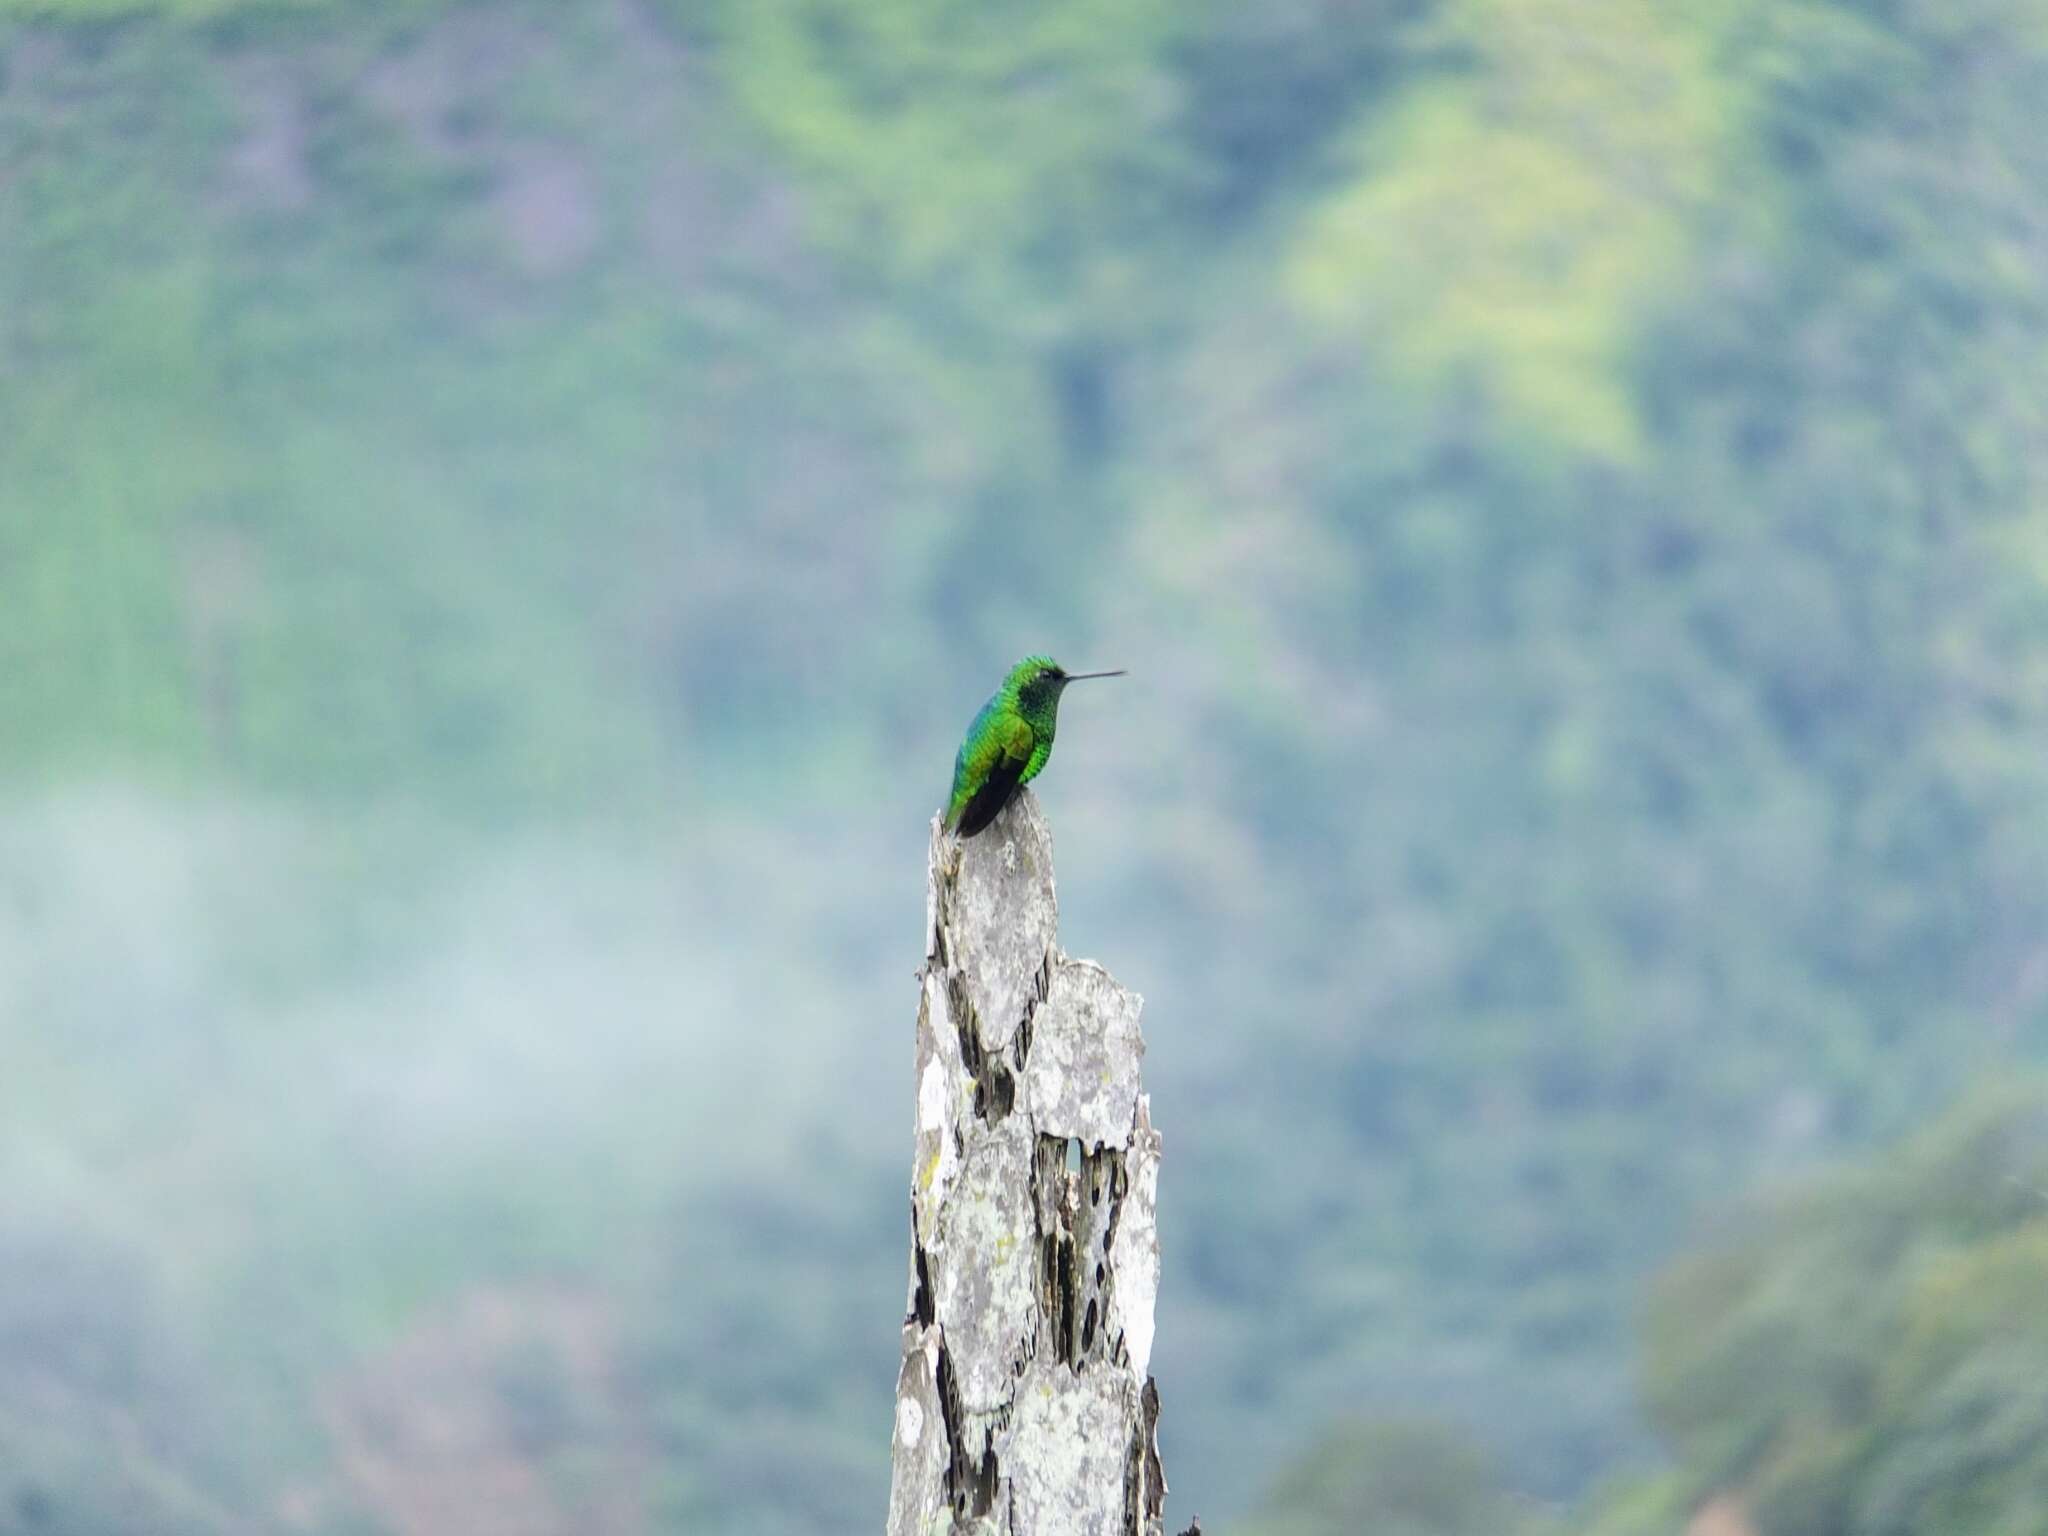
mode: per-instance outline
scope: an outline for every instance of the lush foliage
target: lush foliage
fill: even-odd
[[[1763,1176],[1905,1132],[1979,1074],[2039,1061],[2048,1043],[2048,520],[2048,30],[2028,0],[1276,0],[1262,5],[780,0],[618,5],[0,3],[0,752],[13,808],[0,824],[0,1242],[59,1255],[95,1349],[0,1372],[0,1464],[44,1517],[102,1530],[263,1518],[447,1530],[388,1405],[446,1400],[475,1457],[579,1529],[598,1481],[668,1528],[813,1533],[876,1507],[901,1264],[902,1059],[921,834],[961,727],[1005,663],[1032,649],[1134,670],[1111,709],[1075,699],[1046,789],[1060,827],[1067,936],[1147,993],[1170,1257],[1158,1353],[1173,1487],[1220,1525],[1327,1423],[1389,1406],[1455,1419],[1501,1454],[1511,1486],[1559,1497],[1648,1447],[1628,1392],[1630,1304],[1691,1213]],[[1685,1421],[1655,1392],[1687,1467],[1805,1498],[1849,1450]],[[1907,1304],[1917,1380],[1949,1380],[1940,1285]],[[80,1514],[82,1445],[133,1445],[135,1477]],[[43,1337],[26,1294],[0,1290],[0,1343]],[[2018,1235],[1969,1284],[1993,1296],[2030,1262]],[[1885,1507],[1941,1518],[1898,1463]]]
[[[1646,1388],[1652,1411],[1679,1464],[1660,1489],[1668,1512],[1719,1500],[1765,1536],[1897,1536],[1934,1530],[1955,1536],[2012,1536],[2037,1527],[2048,1489],[2048,1337],[2038,1300],[2048,1282],[2048,1113],[2040,1096],[2008,1092],[1947,1121],[1887,1158],[1833,1176],[1732,1219],[1658,1279],[1648,1312]],[[1639,1490],[1596,1527],[1604,1535],[1676,1533],[1682,1521],[1670,1513],[1650,1519],[1628,1507],[1652,1495]]]
[[[1384,1420],[1333,1432],[1275,1480],[1250,1529],[1264,1536],[1369,1530],[1428,1536],[1582,1530],[1593,1536],[2011,1536],[2036,1529],[2048,1500],[2048,1332],[2038,1300],[2048,1287],[2048,1100],[2037,1086],[2005,1085],[1900,1148],[1718,1212],[1651,1287],[1642,1325],[1646,1405],[1675,1465],[1655,1476],[1618,1480],[1572,1519],[1505,1492],[1504,1477],[1466,1442],[1442,1429]]]

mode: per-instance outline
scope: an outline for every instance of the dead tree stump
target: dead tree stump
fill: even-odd
[[[1093,961],[1069,959],[1059,949],[1050,833],[1031,793],[1024,790],[983,834],[961,842],[932,824],[925,951],[917,1028],[910,1296],[894,1417],[894,1468],[887,1536],[1162,1536],[1165,1485],[1156,1445],[1157,1391],[1148,1373],[1160,1268],[1155,1215],[1160,1144],[1141,1085],[1140,1001]]]

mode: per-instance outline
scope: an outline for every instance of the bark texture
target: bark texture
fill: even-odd
[[[1159,1271],[1155,1213],[1160,1144],[1141,1085],[1140,1000],[1094,963],[1059,952],[1050,833],[1033,796],[1026,790],[977,838],[957,841],[933,823],[917,1042],[910,1293],[896,1403],[889,1536],[1162,1536],[1165,1484],[1156,1447],[1157,1394],[1148,1372]]]

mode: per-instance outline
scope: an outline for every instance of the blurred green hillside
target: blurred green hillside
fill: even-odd
[[[2008,1091],[1947,1120],[1875,1166],[1838,1173],[1730,1221],[1658,1281],[1648,1310],[1646,1396],[1681,1465],[1666,1483],[1675,1503],[1718,1490],[1763,1532],[1837,1531],[1859,1536],[1939,1530],[1949,1536],[2002,1536],[2036,1528],[2048,1503],[2048,1334],[2037,1302],[2048,1275],[2048,1115],[2037,1083],[2029,1092]],[[1623,1533],[1658,1529],[1656,1523],[1620,1517],[1598,1528]]]
[[[2048,16],[2034,0],[1272,0],[963,6],[938,0],[0,2],[0,1250],[37,1281],[0,1290],[0,1510],[63,1531],[838,1531],[883,1507],[922,835],[964,720],[1016,654],[1133,669],[1115,700],[1074,701],[1045,796],[1060,834],[1066,940],[1146,993],[1155,1111],[1168,1139],[1159,1372],[1172,1502],[1220,1529],[1331,1423],[1389,1409],[1462,1425],[1526,1497],[1558,1501],[1651,1451],[1630,1391],[1632,1297],[1696,1212],[1763,1179],[1905,1134],[1975,1081],[2041,1062],[2048,1011]],[[483,1471],[466,1514],[433,1504],[448,1459]]]
[[[1248,1528],[1258,1536],[1314,1536],[1348,1529],[1416,1536],[1553,1536],[1567,1529],[1600,1536],[2011,1536],[2036,1530],[2048,1501],[2048,1341],[2038,1300],[2048,1279],[2048,1104],[2037,1081],[1990,1091],[1893,1152],[1718,1211],[1652,1286],[1644,1331],[1646,1400],[1675,1463],[1655,1475],[1623,1478],[1594,1497],[1577,1519],[1506,1490],[1499,1469],[1450,1430],[1396,1420],[1355,1422],[1332,1431],[1280,1475]]]

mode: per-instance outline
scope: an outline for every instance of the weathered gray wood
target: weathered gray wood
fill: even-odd
[[[894,1425],[894,1468],[887,1536],[1162,1536],[1165,1484],[1156,1448],[1157,1393],[1148,1374],[1159,1273],[1156,1200],[1160,1144],[1141,1085],[1140,1000],[1094,963],[1059,952],[1050,831],[1027,790],[980,836],[961,842],[933,824],[917,1037],[910,1291]]]

